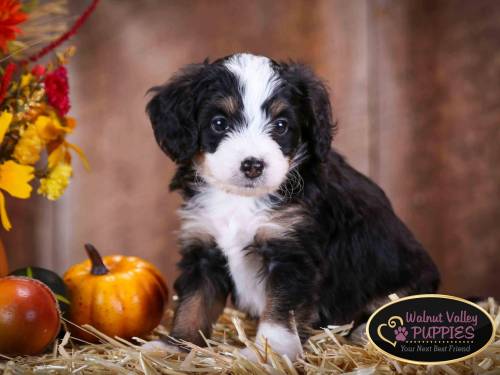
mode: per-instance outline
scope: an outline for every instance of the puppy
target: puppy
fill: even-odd
[[[439,283],[438,271],[429,256],[394,212],[384,192],[372,181],[351,167],[330,145],[335,128],[326,86],[305,66],[292,63],[278,63],[266,57],[247,54],[236,54],[216,61],[188,66],[164,85],[151,89],[154,95],[146,107],[157,142],[178,167],[170,187],[182,194],[180,247],[182,256],[179,266],[181,273],[174,286],[179,298],[171,333],[172,337],[204,345],[200,331],[208,338],[214,323],[223,310],[229,294],[237,307],[260,319],[257,335],[266,339],[273,349],[293,359],[301,352],[301,346],[312,328],[361,320],[390,293],[396,292],[402,295],[435,292]]]

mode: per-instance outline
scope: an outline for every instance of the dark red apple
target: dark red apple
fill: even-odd
[[[40,281],[23,277],[8,276],[0,279],[0,353],[11,356],[20,355],[34,355],[43,352],[55,339],[60,329],[61,319],[56,298],[50,289]]]

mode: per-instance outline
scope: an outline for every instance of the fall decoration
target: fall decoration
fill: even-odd
[[[37,61],[48,53],[52,51],[58,47],[74,35],[86,21],[95,9],[100,0],[93,0],[90,4],[82,14],[78,18],[71,27],[71,28],[54,40],[49,44],[36,53],[28,57],[24,62],[25,63]],[[67,0],[61,0],[65,3]],[[54,3],[58,3],[55,0]]]
[[[32,278],[42,282],[49,287],[54,294],[57,300],[61,312],[63,317],[67,315],[69,308],[70,303],[68,297],[68,293],[67,288],[64,282],[60,276],[54,272],[43,268],[30,266],[24,268],[18,269],[10,273],[11,276],[23,276],[28,278]]]
[[[8,266],[7,257],[4,246],[2,241],[0,239],[0,277],[7,275],[8,271]]]
[[[59,332],[61,321],[57,303],[54,295],[46,285],[37,280],[21,277],[8,276],[0,279],[0,353],[7,355],[32,355],[40,353],[52,343]]]
[[[25,21],[27,17],[26,13],[23,12],[20,1],[16,0],[0,0],[0,49],[4,52],[8,51],[8,47],[7,43],[15,39],[16,35],[20,33],[20,30],[18,26],[21,22]]]
[[[70,108],[69,97],[69,87],[68,82],[67,71],[64,66],[59,66],[58,68],[46,75],[44,81],[46,93],[47,95],[48,103],[58,110],[61,115],[66,115]]]
[[[269,361],[267,364],[255,364],[239,354],[240,349],[246,347],[252,348],[256,329],[256,321],[251,319],[241,312],[227,308],[214,326],[214,332],[211,339],[206,339],[207,347],[201,347],[191,344],[186,344],[191,351],[187,353],[179,353],[172,350],[154,353],[146,352],[140,345],[144,340],[127,341],[110,337],[91,327],[85,328],[89,333],[99,338],[99,344],[83,344],[76,340],[72,340],[69,334],[54,345],[54,351],[43,356],[15,358],[0,364],[0,372],[3,368],[7,373],[73,374],[77,368],[86,374],[183,374],[187,373],[200,374],[287,374],[291,375],[336,374],[368,375],[373,374],[397,374],[414,375],[431,374],[435,375],[496,374],[500,371],[500,313],[498,303],[492,298],[479,303],[492,316],[497,326],[495,341],[482,352],[471,358],[455,363],[440,365],[414,365],[391,359],[375,349],[371,343],[354,343],[348,335],[352,325],[338,326],[330,326],[314,332],[304,345],[304,357],[294,362],[277,354],[268,346],[265,355]],[[153,334],[167,334],[173,315],[169,309],[166,314],[165,326],[158,327]]]
[[[85,248],[90,259],[71,267],[63,277],[68,287],[71,303],[69,319],[75,325],[89,324],[108,335],[112,337],[117,336],[124,338],[130,338],[136,336],[143,336],[153,330],[161,321],[167,301],[168,291],[164,280],[159,271],[151,264],[136,257],[119,255],[106,256],[102,258],[92,245],[86,244]],[[96,337],[70,324],[70,329],[75,336],[92,342],[96,341]]]
[[[25,199],[30,197],[34,191],[50,200],[57,200],[63,195],[73,175],[72,152],[79,156],[87,169],[88,165],[82,150],[67,141],[67,137],[72,133],[76,125],[76,121],[67,115],[70,108],[69,89],[66,65],[69,59],[74,53],[74,48],[56,52],[53,59],[43,65],[30,65],[53,51],[69,38],[76,33],[95,8],[99,0],[93,0],[69,29],[66,23],[68,16],[67,0],[54,0],[45,2],[10,0],[0,0],[0,217],[3,228],[9,231],[12,226],[7,213],[4,191],[14,198]],[[33,190],[33,184],[39,185]]]
[[[58,108],[49,105],[44,83],[52,73],[49,69],[44,75],[35,75],[27,72],[21,76],[19,81],[11,85],[9,93],[1,106],[0,121],[0,189],[7,192],[13,197],[25,199],[31,196],[32,190],[31,181],[37,179],[40,184],[37,192],[51,200],[56,200],[62,195],[72,175],[70,150],[74,151],[86,161],[80,149],[66,140],[66,136],[72,132],[75,126],[75,121],[71,118],[62,116],[61,111],[68,110],[69,102],[58,93],[55,102]],[[4,228],[8,230],[12,227],[6,212],[3,193],[0,197],[1,218]],[[44,151],[48,155],[46,165],[41,165],[40,160]],[[70,53],[57,62],[61,63]],[[64,68],[60,65],[57,69]]]

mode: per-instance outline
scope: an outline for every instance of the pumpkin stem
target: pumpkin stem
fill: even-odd
[[[108,273],[109,271],[105,265],[104,264],[102,258],[97,250],[93,245],[89,244],[85,244],[84,246],[88,256],[91,262],[91,274],[94,275],[104,275]]]

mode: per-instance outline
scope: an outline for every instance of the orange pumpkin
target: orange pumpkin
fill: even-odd
[[[7,257],[6,255],[4,246],[2,241],[0,239],[0,277],[6,276],[8,273],[8,268]]]
[[[160,323],[167,303],[168,293],[165,281],[158,270],[151,264],[137,257],[117,255],[101,257],[96,249],[91,244],[86,244],[85,248],[90,259],[82,263],[72,266],[63,276],[68,288],[71,303],[70,307],[69,320],[79,326],[89,324],[111,337],[117,336],[128,339],[135,336],[143,336],[151,331]],[[95,342],[97,338],[70,324],[70,329],[75,336],[88,341]]]

